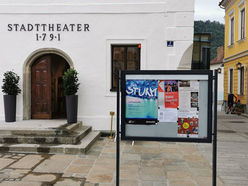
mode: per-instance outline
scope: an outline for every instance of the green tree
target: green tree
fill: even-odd
[[[194,24],[194,32],[197,33],[211,33],[211,50],[210,48],[211,54],[211,59],[215,58],[217,55],[217,48],[224,45],[224,24],[222,24],[216,21],[212,21],[206,20],[208,21],[195,21]]]

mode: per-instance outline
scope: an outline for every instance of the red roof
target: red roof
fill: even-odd
[[[224,48],[225,47],[221,46],[217,48],[217,57],[211,60],[210,63],[212,66],[214,64],[218,64],[223,63],[224,55]]]

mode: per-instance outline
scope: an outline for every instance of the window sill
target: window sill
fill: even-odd
[[[234,46],[234,44],[230,44],[232,45],[228,45],[228,48],[233,48]]]

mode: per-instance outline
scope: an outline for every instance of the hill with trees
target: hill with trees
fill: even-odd
[[[208,20],[209,21],[194,21],[194,32],[197,33],[211,33],[211,50],[210,48],[211,54],[211,59],[215,58],[217,54],[217,51],[216,51],[218,47],[224,45],[224,24],[222,24],[218,22],[214,21],[212,22]]]

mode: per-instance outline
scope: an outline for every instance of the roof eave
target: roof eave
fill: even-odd
[[[230,0],[221,0],[223,1],[219,2],[219,7],[222,8],[226,8],[229,1]]]

